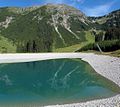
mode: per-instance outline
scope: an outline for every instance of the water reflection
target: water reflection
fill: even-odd
[[[15,100],[18,102],[34,102],[38,101],[42,104],[49,104],[51,101],[51,104],[58,103],[65,103],[73,101],[74,102],[86,99],[93,98],[98,98],[98,96],[103,97],[107,97],[116,94],[116,92],[113,92],[110,87],[107,87],[108,81],[104,79],[97,74],[95,72],[91,67],[91,66],[84,62],[79,59],[57,59],[55,60],[50,60],[34,62],[21,63],[11,64],[1,64],[0,67],[0,95],[4,95],[4,99],[2,100],[1,100],[3,97],[0,96],[0,103],[1,102],[6,101],[4,102],[9,101],[14,102]]]

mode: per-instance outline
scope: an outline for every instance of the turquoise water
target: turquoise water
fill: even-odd
[[[49,60],[34,62],[21,63],[9,64],[0,64],[0,105],[5,104],[11,105],[18,104],[35,104],[42,105],[59,104],[72,103],[99,98],[103,98],[111,96],[117,94],[117,91],[108,86],[111,86],[116,87],[116,85],[115,85],[106,79],[97,74],[89,64],[79,59],[57,59],[53,60]]]

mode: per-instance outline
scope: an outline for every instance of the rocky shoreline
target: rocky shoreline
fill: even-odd
[[[119,87],[120,85],[120,58],[108,56],[102,55],[89,54],[84,56],[83,55],[82,60],[87,62],[94,68],[96,72],[112,81],[118,85]],[[48,107],[120,107],[120,94],[109,98],[96,100],[84,102],[82,103],[69,104],[63,105],[47,106]]]
[[[88,62],[95,70],[96,72],[112,81],[120,87],[120,58],[108,56],[102,55],[97,55],[90,53],[44,53],[40,54],[0,54],[0,63],[8,63],[25,62],[41,60],[51,59],[62,58],[80,58],[84,61]],[[56,105],[46,106],[47,107],[120,107],[120,94],[109,98],[96,100],[79,103],[71,104],[60,105]],[[37,107],[36,105],[35,107]]]

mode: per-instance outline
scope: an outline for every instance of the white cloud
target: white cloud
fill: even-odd
[[[107,13],[108,13],[112,6],[113,6],[114,2],[110,2],[112,3],[109,3],[101,5],[91,8],[85,8],[85,13],[89,16],[101,16]]]

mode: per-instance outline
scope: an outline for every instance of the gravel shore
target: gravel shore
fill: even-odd
[[[44,53],[42,54],[0,54],[0,63],[7,63],[20,62],[24,62],[40,60],[52,59],[61,58],[81,58],[83,60],[87,62],[94,68],[96,72],[107,78],[115,83],[119,86],[120,86],[120,58],[108,56],[102,55],[97,55],[90,53]],[[47,106],[48,107],[120,107],[120,94],[115,96],[114,96],[110,98],[102,99],[98,100],[88,101],[83,103],[67,104],[63,105],[59,105]]]

